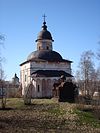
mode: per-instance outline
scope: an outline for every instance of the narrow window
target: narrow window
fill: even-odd
[[[49,47],[47,45],[47,50],[49,50]]]
[[[26,81],[27,76],[25,74],[25,83]]]
[[[39,49],[40,51],[40,47],[39,45]]]

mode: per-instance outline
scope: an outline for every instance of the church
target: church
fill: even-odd
[[[52,93],[53,85],[63,74],[66,78],[67,79],[72,78],[71,71],[71,65],[72,61],[65,59],[57,52],[53,50],[53,43],[54,41],[50,32],[48,31],[45,19],[45,15],[44,17],[44,21],[43,22],[42,29],[39,33],[36,40],[37,50],[32,52],[28,55],[27,60],[20,64],[20,80],[22,87],[22,94],[24,97],[26,89],[28,85],[32,83],[31,97],[34,98],[43,98],[48,97],[48,98],[52,97]]]

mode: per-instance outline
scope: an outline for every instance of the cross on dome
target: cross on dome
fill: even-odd
[[[45,14],[42,16],[44,20],[42,28],[44,29],[42,30],[47,30],[47,28],[45,18],[46,18]]]
[[[45,14],[41,17],[43,17],[45,23],[45,19],[47,16]]]

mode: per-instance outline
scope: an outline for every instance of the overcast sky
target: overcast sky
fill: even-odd
[[[1,50],[1,55],[6,58],[6,62],[4,64],[5,75],[7,76],[6,79],[9,80],[14,76],[14,73],[17,73],[19,77],[20,75],[20,69],[19,64],[20,64],[25,61],[26,61],[27,57],[32,51],[36,50],[36,43],[35,41],[40,30],[43,22],[43,14],[45,13],[47,17],[46,18],[48,29],[51,33],[54,40],[53,45],[53,49],[61,54],[63,58],[68,59],[73,61],[72,67],[73,71],[76,71],[79,61],[81,55],[83,51],[90,50],[91,50],[96,53],[99,47],[98,41],[100,40],[100,0],[0,0],[0,33],[4,34],[5,38],[4,47],[0,48]]]

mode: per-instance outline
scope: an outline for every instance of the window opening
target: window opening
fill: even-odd
[[[25,74],[25,83],[26,81],[27,76]]]
[[[47,50],[49,50],[49,47],[47,45]]]

